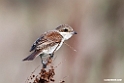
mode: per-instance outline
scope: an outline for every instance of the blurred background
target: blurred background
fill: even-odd
[[[50,30],[55,29],[58,25],[63,24],[68,24],[73,27],[78,34],[74,36],[66,42],[75,49],[78,51],[75,52],[67,46],[63,45],[61,49],[55,53],[56,58],[53,64],[55,66],[61,63],[55,70],[56,74],[55,77],[56,83],[58,83],[63,77],[68,76],[65,79],[66,83],[124,83],[124,44],[124,0],[0,0],[0,43],[1,49],[0,56],[0,83],[24,83],[27,78],[31,73],[40,63],[40,59],[39,57],[34,60],[30,62],[23,62],[22,60],[30,54],[29,50],[34,41],[44,32]],[[108,78],[122,79],[122,82],[106,82],[103,80]]]

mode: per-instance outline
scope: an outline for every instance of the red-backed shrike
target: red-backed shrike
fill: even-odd
[[[33,60],[35,57],[40,56],[43,64],[44,64],[42,58],[43,57],[47,55],[51,55],[49,56],[53,57],[54,53],[61,47],[65,40],[67,40],[73,36],[75,34],[77,34],[73,29],[72,27],[66,24],[63,24],[59,26],[54,30],[53,30],[46,32],[43,34],[35,41],[30,50],[30,52],[33,51],[31,55],[30,55],[24,59],[22,60],[24,61]]]

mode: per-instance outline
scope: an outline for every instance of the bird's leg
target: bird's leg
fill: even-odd
[[[46,68],[47,64],[42,61],[43,67],[44,68]]]
[[[42,57],[43,55],[44,54],[40,54],[41,62],[43,66],[43,68],[46,68],[47,64],[47,63],[44,62]]]

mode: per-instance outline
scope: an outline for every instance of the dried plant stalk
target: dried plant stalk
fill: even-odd
[[[47,65],[46,63],[46,68],[42,68],[39,74],[37,75],[35,75],[33,74],[38,67],[33,71],[30,77],[30,80],[28,79],[26,83],[46,83],[55,82],[54,76],[55,74],[55,68],[54,70],[55,67],[49,65],[52,63],[52,60],[50,56],[48,59]],[[62,80],[58,83],[63,83],[66,81]],[[31,80],[34,79],[32,82],[28,82]]]

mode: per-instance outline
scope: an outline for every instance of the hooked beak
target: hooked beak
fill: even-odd
[[[78,33],[74,31],[74,34],[76,34]]]

